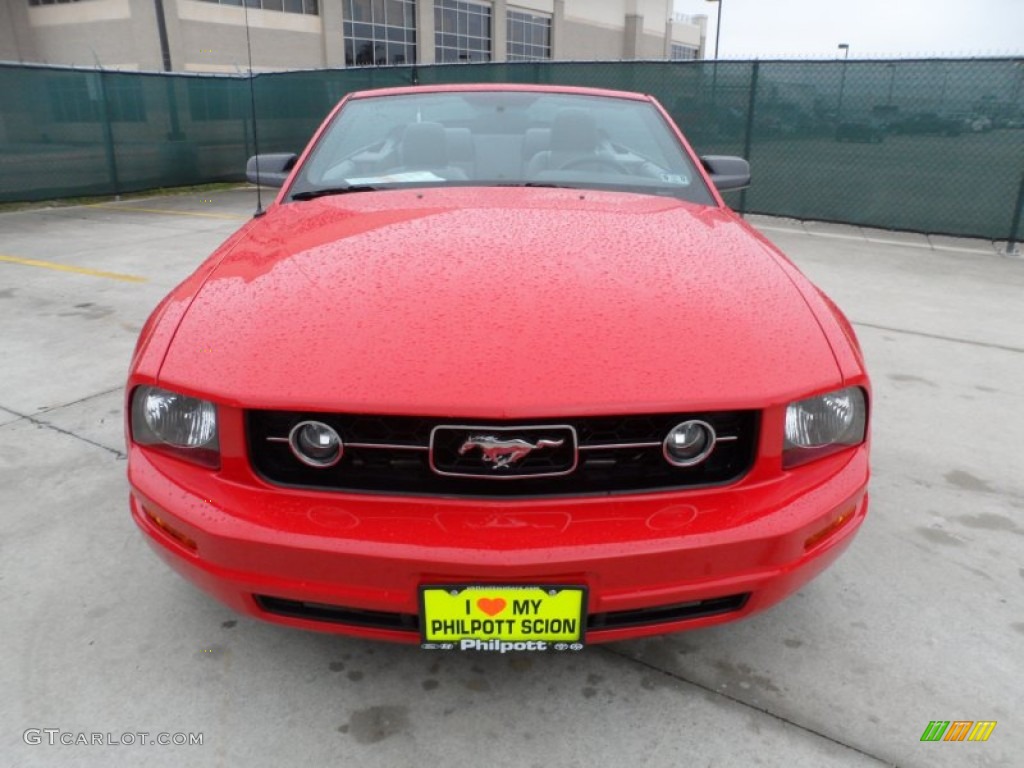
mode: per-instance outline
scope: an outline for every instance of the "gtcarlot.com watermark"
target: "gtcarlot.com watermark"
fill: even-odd
[[[26,745],[73,746],[202,746],[204,737],[203,733],[187,733],[147,732],[141,731],[116,733],[112,732],[101,732],[67,731],[57,728],[28,728],[23,733],[23,740]]]

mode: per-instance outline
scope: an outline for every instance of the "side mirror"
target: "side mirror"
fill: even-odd
[[[279,187],[283,186],[299,157],[293,153],[268,153],[253,156],[248,159],[246,167],[246,177],[249,182],[274,187]]]
[[[700,158],[704,166],[716,188],[721,191],[741,189],[749,187],[751,180],[750,164],[743,158],[732,156],[707,155]]]

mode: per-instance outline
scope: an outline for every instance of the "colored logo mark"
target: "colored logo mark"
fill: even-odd
[[[997,721],[930,721],[921,737],[920,741],[987,741],[997,724]]]

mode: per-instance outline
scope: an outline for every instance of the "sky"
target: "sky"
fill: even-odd
[[[971,0],[961,3],[947,3],[940,0],[722,0],[722,26],[719,47],[719,58],[831,58],[842,54],[836,47],[842,42],[850,45],[850,58],[964,56],[1024,56],[1024,0]],[[706,0],[674,0],[677,13],[708,15],[707,59],[713,58],[717,4]]]

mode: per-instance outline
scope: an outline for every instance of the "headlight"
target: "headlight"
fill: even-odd
[[[783,467],[789,468],[835,452],[849,446],[860,444],[865,438],[867,418],[867,409],[864,391],[858,387],[852,387],[791,403],[787,408],[785,423],[785,440],[783,456]]]
[[[131,428],[133,440],[142,445],[160,446],[175,454],[208,466],[219,466],[219,450],[216,407],[211,402],[151,386],[141,386],[134,390],[131,411]]]

